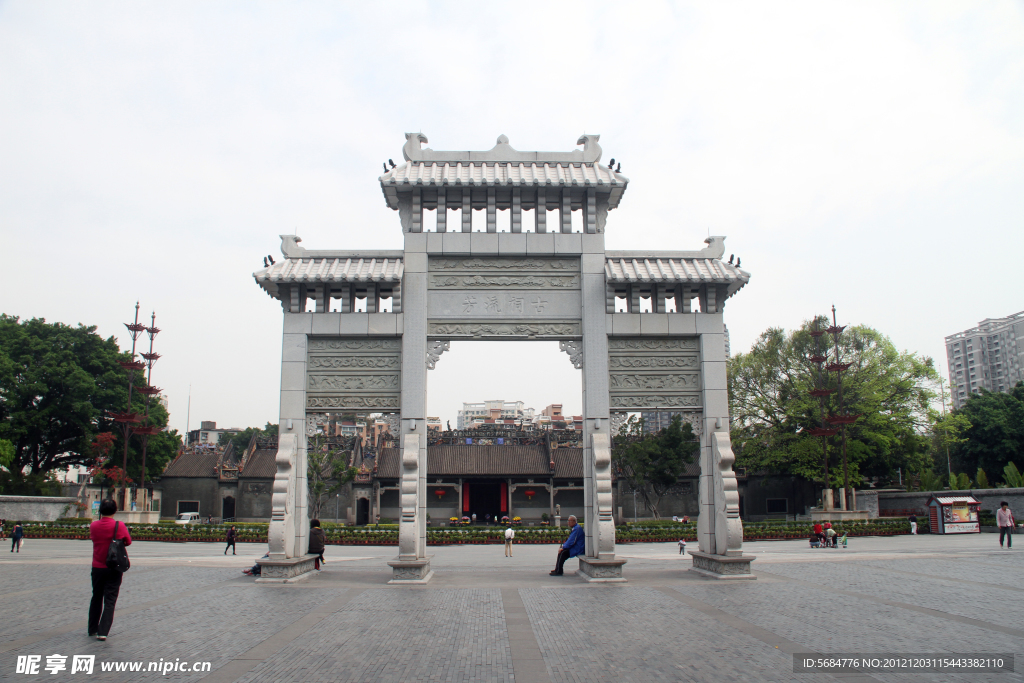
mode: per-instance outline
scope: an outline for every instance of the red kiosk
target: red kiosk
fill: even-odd
[[[933,495],[928,502],[930,520],[930,532],[937,534],[973,533],[980,533],[979,512],[981,503],[972,496],[966,495],[959,496]]]

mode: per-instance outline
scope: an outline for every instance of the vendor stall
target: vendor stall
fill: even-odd
[[[928,503],[931,533],[942,534],[965,533],[980,533],[979,512],[981,503],[972,496],[968,495],[936,495],[931,497]]]

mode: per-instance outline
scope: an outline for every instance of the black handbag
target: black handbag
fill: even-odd
[[[119,521],[115,521],[114,536],[108,549],[106,564],[108,568],[116,570],[122,573],[126,572],[130,567],[130,563],[124,543],[123,539],[118,539],[116,536],[118,529]]]

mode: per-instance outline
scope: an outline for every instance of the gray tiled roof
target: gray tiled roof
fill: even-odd
[[[221,455],[215,451],[203,452],[190,452],[186,451],[174,460],[161,475],[162,478],[173,477],[216,477],[217,473],[215,468]]]
[[[548,457],[543,446],[474,446],[447,445],[428,447],[427,476],[551,476]],[[564,448],[553,450],[556,478],[583,478],[583,449]],[[400,477],[400,463],[399,448],[383,449],[379,456],[377,477],[387,479]]]
[[[276,475],[277,468],[276,463],[276,458],[277,448],[272,449],[262,449],[254,451],[246,463],[239,477],[245,479],[261,478],[266,479],[273,479]]]

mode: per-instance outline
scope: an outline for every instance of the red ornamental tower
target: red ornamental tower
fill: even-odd
[[[834,345],[834,353],[833,362],[828,365],[826,369],[830,372],[836,372],[837,400],[837,411],[826,419],[829,424],[840,427],[842,436],[842,451],[844,475],[844,483],[843,494],[840,501],[842,510],[852,509],[854,503],[850,498],[851,494],[847,456],[847,426],[856,422],[861,414],[849,414],[844,403],[843,388],[843,373],[849,369],[853,363],[840,363],[839,339],[846,326],[838,326],[836,322],[836,310],[834,304],[832,308],[833,320],[833,325],[826,331],[832,336]]]
[[[823,353],[820,346],[820,339],[826,332],[819,329],[818,320],[815,316],[814,328],[810,333],[815,341],[815,354],[807,359],[817,365],[815,389],[809,392],[810,395],[818,398],[820,403],[821,427],[806,429],[808,434],[821,437],[824,468],[824,486],[822,496],[822,509],[827,512],[833,510],[832,491],[829,469],[828,438],[838,433],[837,429],[828,426],[827,409],[827,399],[835,390],[826,387],[827,377],[822,365],[827,361],[827,350]]]
[[[151,318],[151,326],[146,328],[150,342],[149,352],[140,355],[146,360],[147,372],[146,385],[136,389],[146,396],[145,409],[143,420],[143,425],[135,428],[134,432],[141,436],[142,446],[141,481],[138,489],[142,491],[143,498],[141,511],[149,511],[152,496],[147,496],[146,483],[146,462],[148,441],[151,436],[160,432],[160,427],[149,423],[150,400],[156,395],[160,394],[161,389],[151,385],[153,363],[160,358],[160,354],[154,352],[154,336],[161,331],[155,325],[155,311]]]
[[[120,426],[123,436],[124,446],[120,482],[119,504],[122,510],[129,508],[126,494],[128,444],[135,424],[141,421],[142,416],[132,411],[132,397],[134,385],[135,373],[141,373],[145,366],[135,359],[137,339],[145,329],[145,325],[138,322],[139,303],[137,301],[135,309],[135,318],[133,323],[125,323],[132,340],[132,346],[130,360],[126,361],[119,361],[119,365],[127,371],[128,377],[128,388],[126,408],[124,412],[114,412],[110,414],[111,419]]]

